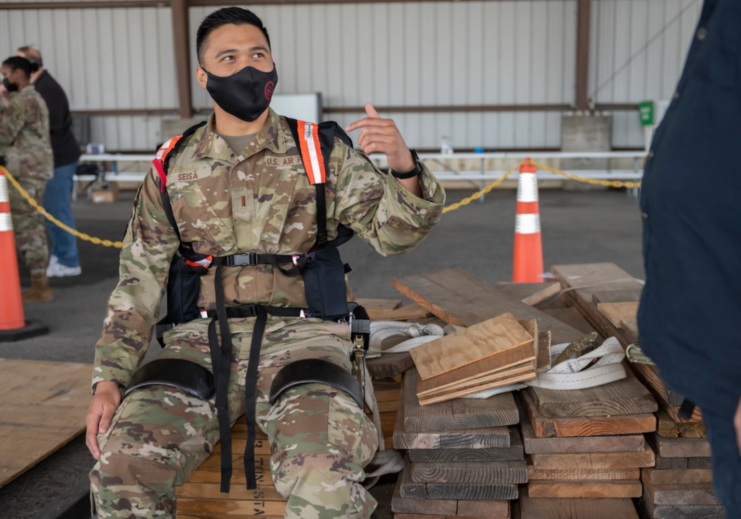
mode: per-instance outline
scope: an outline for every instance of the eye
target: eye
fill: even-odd
[[[220,60],[223,61],[235,61],[236,59],[236,57],[232,55],[226,55]]]
[[[266,56],[261,52],[257,52],[253,54],[252,58],[255,59],[260,59]]]

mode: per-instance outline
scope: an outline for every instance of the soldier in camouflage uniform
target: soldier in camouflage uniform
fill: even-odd
[[[3,83],[0,90],[0,157],[4,157],[7,169],[34,200],[41,204],[47,181],[53,176],[53,158],[49,130],[49,119],[47,106],[30,81],[30,73],[39,67],[22,57],[10,57],[2,63]],[[9,198],[16,244],[32,277],[32,288],[22,293],[24,303],[52,301],[53,297],[46,275],[49,257],[44,218],[14,189],[10,189]]]
[[[174,485],[182,485],[197,466],[212,453],[219,436],[214,399],[204,401],[172,387],[158,386],[135,390],[121,402],[121,389],[126,388],[145,355],[158,314],[169,265],[180,243],[163,209],[156,170],[151,170],[139,191],[121,255],[120,280],[109,301],[103,334],[96,347],[93,384],[95,395],[88,414],[87,444],[97,461],[89,477],[98,518],[173,518],[176,512]],[[315,187],[310,184],[299,150],[285,119],[262,104],[256,120],[237,108],[227,112],[220,106],[224,92],[213,85],[251,66],[265,74],[274,70],[267,33],[256,15],[239,8],[225,8],[205,18],[198,33],[199,81],[214,97],[215,114],[179,147],[169,162],[166,186],[182,240],[197,252],[217,257],[235,253],[306,254],[317,241]],[[272,380],[285,364],[304,359],[323,359],[350,370],[350,326],[312,318],[269,317],[260,350],[257,384],[257,424],[267,435],[271,446],[269,465],[275,489],[287,499],[285,518],[369,518],[377,503],[362,485],[365,467],[379,446],[376,428],[350,396],[326,384],[314,383],[291,387],[271,406],[268,399]],[[400,180],[377,170],[367,156],[336,139],[326,174],[327,227],[330,241],[337,235],[338,224],[348,227],[383,256],[407,252],[421,242],[440,218],[445,195],[441,186],[424,167],[412,178]],[[227,307],[249,303],[301,308],[308,306],[302,278],[279,275],[272,265],[223,268],[223,289]],[[413,157],[392,121],[380,119],[369,104],[369,116],[347,129],[364,128],[358,143],[364,152],[385,152],[393,171],[415,170]],[[228,320],[233,344],[228,399],[231,424],[244,412],[247,365],[255,318],[233,318]],[[207,330],[210,319],[198,319],[173,328],[164,335],[166,346],[157,358],[185,359],[212,369]],[[215,308],[214,275],[211,270],[201,278],[199,308]]]

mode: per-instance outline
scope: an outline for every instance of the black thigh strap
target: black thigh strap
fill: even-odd
[[[358,381],[347,369],[325,360],[317,359],[306,359],[289,363],[280,370],[275,377],[271,386],[270,397],[270,404],[274,405],[282,393],[288,389],[295,386],[312,383],[319,383],[326,384],[343,391],[352,397],[361,409],[363,409],[362,395]]]
[[[174,387],[203,400],[208,400],[214,394],[214,377],[208,369],[194,362],[182,359],[162,359],[151,361],[137,370],[125,392],[124,397],[140,388],[158,385]]]

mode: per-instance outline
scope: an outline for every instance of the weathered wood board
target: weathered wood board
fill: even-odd
[[[524,447],[526,454],[565,453],[591,453],[614,452],[635,452],[644,450],[645,444],[644,434],[582,437],[558,437],[540,438],[536,437],[530,421],[525,412],[521,409],[521,415],[524,415],[520,425]]]
[[[534,467],[540,469],[570,470],[575,469],[611,469],[634,468],[653,467],[655,463],[654,453],[647,444],[644,450],[639,452],[582,453],[558,454],[534,454],[530,456]]]
[[[705,458],[710,457],[710,444],[706,439],[698,438],[668,438],[660,436],[656,433],[652,433],[647,435],[648,440],[657,454],[663,457],[672,458]]]
[[[701,422],[677,422],[672,419],[662,407],[656,412],[657,422],[657,432],[659,436],[675,438],[706,438],[707,434],[705,424]]]
[[[12,359],[0,359],[0,488],[52,454],[85,431],[86,426],[85,419],[90,401],[90,388],[93,366],[90,364]]]
[[[527,305],[534,306],[556,296],[561,290],[560,284],[556,282],[528,283],[502,282],[493,286],[498,292],[513,300],[518,300]]]
[[[491,484],[469,483],[464,484],[454,483],[415,483],[411,477],[411,467],[407,466],[401,473],[400,493],[402,498],[417,499],[445,499],[468,500],[512,500],[518,498],[518,486],[514,484]]]
[[[535,379],[537,375],[532,366],[532,361],[526,361],[525,366],[512,369],[505,372],[492,375],[488,375],[466,382],[459,386],[455,386],[442,391],[433,393],[419,400],[421,406],[425,406],[460,398],[487,390],[507,386],[526,381]]]
[[[405,432],[403,415],[404,417],[405,408],[402,397],[400,401],[400,406],[393,435],[393,445],[395,449],[480,449],[484,448],[509,447],[510,434],[507,426],[459,430],[445,430],[439,431],[431,430],[416,432]]]
[[[207,499],[178,498],[177,502],[178,510],[178,519],[184,514],[222,514],[231,516],[240,515],[249,517],[252,516],[274,516],[283,517],[287,505],[286,501],[268,501],[262,500],[258,501],[242,500]]]
[[[641,478],[646,494],[650,498],[654,505],[702,505],[717,506],[721,504],[714,492],[712,484],[702,483],[685,484],[663,485],[654,485],[645,472]]]
[[[618,416],[642,414],[655,412],[658,408],[656,401],[649,391],[638,381],[632,371],[626,366],[626,378],[602,386],[574,391],[560,391],[533,387],[528,389],[534,403],[540,414],[549,417],[585,417]]]
[[[600,499],[586,498],[576,499],[572,498],[552,499],[542,499],[530,497],[527,487],[523,486],[520,490],[519,506],[521,519],[638,519],[638,515],[631,499]]]
[[[377,320],[384,314],[402,306],[402,299],[384,299],[362,298],[358,298],[355,302],[364,307],[372,320]]]
[[[414,366],[413,360],[411,356],[408,352],[401,352],[399,353],[384,353],[381,357],[369,359],[366,362],[370,374],[373,379],[384,378],[389,378],[403,373],[410,369]]]
[[[658,470],[672,470],[695,469],[712,469],[712,462],[711,458],[670,458],[657,455],[655,468]]]
[[[644,491],[643,497],[637,501],[637,507],[640,514],[643,519],[726,519],[726,515],[722,506],[704,505],[655,505],[652,500],[650,495]]]
[[[523,461],[483,462],[424,463],[411,463],[412,481],[419,483],[438,483],[503,484],[510,483],[520,484],[528,482],[528,473],[527,464]]]
[[[522,441],[517,426],[510,426],[510,446],[505,448],[475,449],[413,449],[408,451],[409,457],[412,462],[426,463],[445,462],[443,463],[462,462],[482,462],[515,461],[524,459],[524,453]]]
[[[600,436],[628,434],[640,434],[656,431],[656,416],[648,413],[636,415],[591,417],[555,418],[546,417],[539,412],[533,401],[529,389],[518,392],[517,399],[523,403],[523,407],[537,438]],[[523,416],[521,422],[525,421]]]
[[[383,313],[375,319],[371,320],[394,321],[405,321],[413,319],[421,319],[429,317],[433,315],[429,310],[413,302],[412,304],[400,307],[390,311]]]
[[[654,468],[645,468],[640,471],[653,485],[698,484],[712,484],[713,478],[712,469],[691,469],[669,470],[658,470]]]
[[[574,480],[580,481],[585,480],[593,481],[610,480],[636,480],[640,479],[640,471],[643,470],[638,468],[626,469],[596,470],[586,469],[562,470],[542,469],[537,469],[531,465],[528,465],[528,476],[530,480],[565,480],[569,481]]]
[[[510,313],[506,313],[411,349],[411,354],[421,380],[426,380],[456,370],[461,370],[465,367],[491,357],[504,357],[509,364],[534,358],[533,339]]]
[[[586,335],[595,332],[594,327],[576,310],[572,308],[554,308],[550,309],[542,309],[543,312]]]
[[[537,319],[540,331],[550,330],[553,343],[569,342],[580,339],[583,334],[546,314],[518,300],[509,298],[497,290],[495,286],[490,285],[459,268],[452,268],[433,272],[392,279],[392,285],[403,294],[422,306],[426,308],[449,324],[467,327],[508,312],[518,319]]]
[[[609,320],[612,325],[616,328],[621,328],[623,320],[624,321],[628,322],[637,320],[637,314],[639,302],[637,301],[632,301],[628,302],[602,303],[597,304],[598,311]]]
[[[403,398],[404,402],[403,427],[404,432],[422,432],[430,430],[435,430],[439,431],[473,429],[513,425],[519,423],[519,414],[512,393],[506,393],[486,399],[457,399],[435,404],[421,406],[416,393],[417,379],[416,368],[405,373],[403,383]]]
[[[531,480],[528,484],[528,494],[533,498],[636,498],[642,496],[643,488],[639,479],[633,480],[569,481],[547,480]]]

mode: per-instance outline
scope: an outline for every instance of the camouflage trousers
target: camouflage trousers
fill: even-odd
[[[275,489],[287,499],[285,518],[369,518],[377,503],[361,484],[365,477],[363,467],[370,461],[379,446],[374,425],[348,394],[323,384],[307,384],[288,389],[271,408],[268,400],[272,379],[285,364],[302,359],[324,359],[350,369],[350,344],[348,326],[311,320],[283,320],[270,317],[262,345],[257,386],[257,422],[269,439],[271,450],[269,465]],[[176,513],[175,485],[182,485],[198,465],[210,455],[219,437],[214,398],[207,402],[170,387],[156,386],[134,392],[121,402],[108,433],[98,436],[102,456],[90,474],[93,503],[100,518],[173,518]],[[233,424],[243,413],[245,380],[251,336],[251,319],[244,319],[242,324],[232,324],[233,355],[229,391],[229,410]],[[203,323],[192,322],[173,329],[165,337],[167,346],[157,357],[187,359],[211,368],[208,340]],[[244,484],[240,463],[235,463],[232,491]],[[236,447],[232,455],[239,461],[242,453]]]
[[[14,187],[9,187],[9,197],[16,247],[20,252],[27,270],[32,274],[45,274],[48,266],[49,254],[46,231],[44,224],[44,217],[29,204]],[[46,186],[47,180],[34,178],[20,177],[18,181],[25,191],[37,202],[41,205]]]

